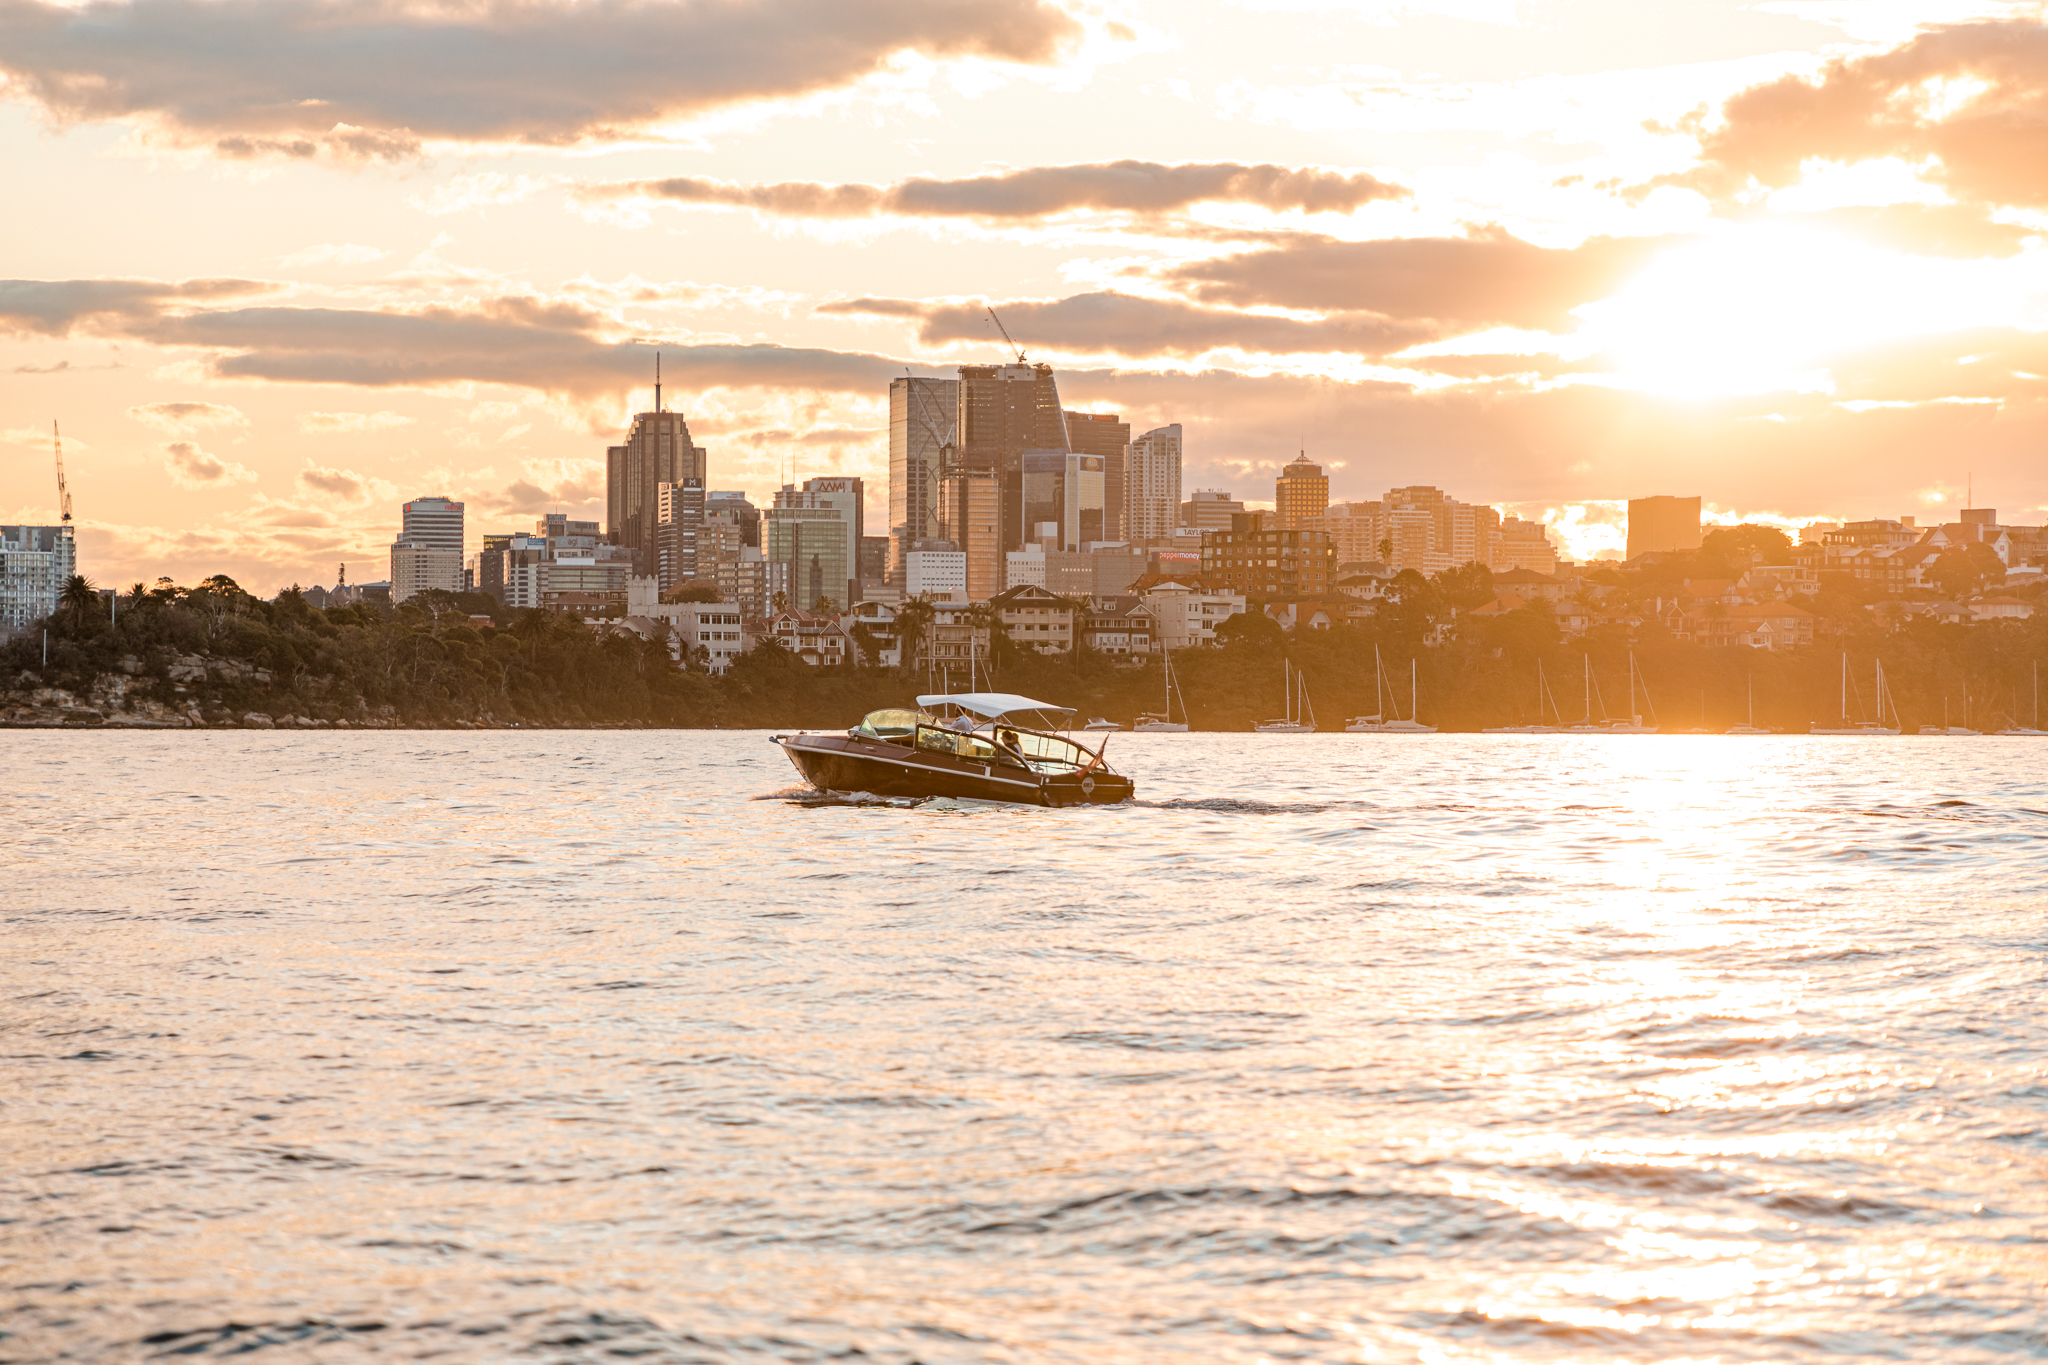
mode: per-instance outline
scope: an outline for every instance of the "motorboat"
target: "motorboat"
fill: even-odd
[[[1392,690],[1387,684],[1379,647],[1375,644],[1376,686],[1376,713],[1352,718],[1345,727],[1347,733],[1387,733],[1436,734],[1436,727],[1422,725],[1417,718],[1418,681],[1416,660],[1411,657],[1411,704],[1409,717],[1400,718],[1396,704],[1395,713],[1390,719],[1386,714],[1385,700],[1391,698]]]
[[[1169,650],[1163,654],[1164,689],[1164,711],[1159,713],[1144,712],[1139,715],[1132,727],[1133,733],[1186,733],[1190,728],[1184,701],[1181,697]],[[1177,722],[1172,719],[1177,702],[1182,719]]]
[[[1134,795],[1134,782],[1109,768],[1101,748],[1092,750],[1059,732],[1070,728],[1074,711],[1013,694],[967,693],[919,695],[916,709],[878,709],[844,732],[780,734],[772,736],[807,783],[820,791],[869,794],[888,797],[972,799],[1059,807],[1120,802]]]
[[[1078,728],[1083,732],[1090,733],[1119,732],[1124,728],[1121,724],[1101,717],[1094,717]]]
[[[1291,669],[1291,661],[1283,660],[1283,674],[1287,712],[1284,718],[1255,722],[1253,728],[1256,733],[1269,734],[1297,734],[1314,733],[1316,727],[1305,684],[1305,676],[1300,671]]]
[[[1850,684],[1847,653],[1842,654],[1841,693],[1841,716],[1838,724],[1827,726],[1816,723],[1810,725],[1809,733],[1818,736],[1869,737],[1894,737],[1902,733],[1898,726],[1886,727],[1883,722],[1890,694],[1885,682],[1881,660],[1875,662],[1875,678],[1877,702],[1877,720],[1859,719],[1852,722],[1848,715]],[[1861,705],[1859,689],[1858,708],[1860,713]],[[1891,708],[1896,718],[1896,705]]]

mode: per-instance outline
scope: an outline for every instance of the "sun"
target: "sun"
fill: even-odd
[[[1846,354],[1902,339],[1983,326],[2048,327],[2048,251],[2030,250],[2007,260],[1955,260],[1909,255],[1826,230],[1745,223],[1656,257],[1611,298],[1577,308],[1582,334],[1608,363],[1605,381],[1623,387],[1696,398],[1777,392],[1834,392],[1832,366]]]

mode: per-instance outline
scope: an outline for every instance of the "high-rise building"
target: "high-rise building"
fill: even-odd
[[[725,514],[740,529],[742,546],[760,546],[760,512],[742,491],[711,491],[706,498],[706,518]]]
[[[989,471],[996,479],[996,510],[1000,541],[990,562],[999,574],[1002,551],[1020,548],[1027,539],[1023,491],[1023,453],[1027,450],[1067,450],[1072,448],[1051,365],[1026,363],[1022,362],[990,366],[961,366],[959,372],[956,460],[960,466]],[[975,550],[964,543],[972,578]]]
[[[425,549],[454,551],[459,557],[464,549],[464,520],[465,504],[440,496],[414,498],[402,505],[402,531],[398,539]]]
[[[886,581],[889,552],[892,541],[890,536],[864,535],[860,537],[858,556],[858,576],[866,583],[880,583]]]
[[[1491,567],[1498,572],[1526,569],[1545,574],[1555,573],[1558,562],[1557,549],[1548,541],[1543,524],[1511,516],[1502,521],[1491,559]]]
[[[1202,579],[1250,598],[1284,600],[1324,596],[1335,590],[1337,558],[1328,534],[1320,529],[1275,529],[1271,523],[1276,519],[1263,512],[1237,513],[1230,531],[1204,533],[1201,563]]]
[[[0,525],[0,640],[55,612],[65,585],[77,571],[73,526],[67,523],[53,526]]]
[[[907,599],[921,597],[934,602],[968,603],[966,557],[950,541],[926,540],[915,543],[905,557],[905,575],[904,592]]]
[[[1275,502],[1276,528],[1280,530],[1319,529],[1329,503],[1329,480],[1322,468],[1307,460],[1305,451],[1283,469],[1275,484]]]
[[[464,588],[463,561],[459,551],[431,548],[400,539],[390,546],[390,596],[394,605],[401,604],[419,593],[431,590],[459,592]]]
[[[1125,464],[1121,538],[1134,541],[1150,541],[1170,537],[1179,520],[1183,455],[1183,428],[1177,423],[1148,431],[1131,440]]]
[[[1700,497],[1655,496],[1629,500],[1628,509],[1626,558],[1632,560],[1644,553],[1698,550],[1702,542]]]
[[[1190,494],[1189,499],[1179,505],[1179,523],[1181,527],[1199,531],[1230,530],[1233,516],[1246,510],[1242,501],[1231,498],[1227,492],[1219,490],[1195,490]]]
[[[1383,549],[1391,542],[1391,558],[1386,562],[1398,570],[1412,569],[1426,575],[1471,563],[1491,565],[1493,548],[1499,540],[1499,511],[1488,505],[1463,503],[1433,486],[1409,486],[1389,490],[1381,504],[1352,504],[1354,517],[1360,508],[1379,508],[1375,543]]]
[[[786,566],[788,605],[808,612],[821,598],[830,601],[836,610],[848,609],[851,553],[854,542],[847,512],[830,494],[815,494],[788,484],[775,495],[774,506],[763,511],[763,555],[768,562]]]
[[[941,538],[951,540],[963,558],[967,601],[986,601],[1003,589],[1004,554],[998,470],[956,463],[943,471],[940,483]]]
[[[705,486],[707,458],[705,449],[694,444],[683,414],[663,411],[657,384],[655,411],[637,414],[624,445],[609,448],[607,471],[607,531],[615,544],[635,550],[640,573],[649,573],[659,564],[660,485],[696,479],[700,488]]]
[[[1118,542],[1130,536],[1127,518],[1126,495],[1131,438],[1129,424],[1113,413],[1100,414],[1066,411],[1064,415],[1070,450],[1097,457],[1103,461],[1104,487],[1103,525],[1101,534],[1093,539]]]
[[[1107,474],[1104,457],[1061,450],[1032,450],[1022,453],[1025,542],[1050,541],[1053,550],[1079,551],[1085,544],[1113,539],[1105,534]]]
[[[663,482],[658,489],[656,578],[659,591],[666,592],[698,577],[700,568],[700,542],[704,526],[705,492],[701,479],[693,477],[677,482]]]
[[[843,593],[835,593],[848,609],[860,599],[860,545],[865,533],[865,484],[862,478],[841,476],[820,476],[805,480],[803,491],[811,498],[813,505],[835,507],[841,512],[847,538],[842,557],[845,567]]]
[[[911,545],[937,534],[939,478],[957,443],[960,380],[954,379],[903,377],[890,382],[889,508],[887,530],[891,546],[884,574],[893,585],[902,586],[903,556]]]

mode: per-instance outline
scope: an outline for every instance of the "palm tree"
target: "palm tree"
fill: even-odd
[[[895,618],[895,624],[899,646],[899,666],[914,672],[924,653],[928,628],[935,613],[931,603],[925,596],[917,596],[899,605]]]
[[[89,614],[96,612],[100,604],[100,594],[83,575],[73,574],[66,582],[60,596],[60,605],[70,616],[74,626],[82,625]]]

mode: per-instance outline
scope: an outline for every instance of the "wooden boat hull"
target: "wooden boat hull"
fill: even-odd
[[[843,734],[800,734],[772,736],[807,783],[819,791],[863,792],[879,796],[921,799],[937,797],[1054,806],[1117,803],[1134,795],[1134,785],[1130,778],[1108,771],[1046,775]]]

